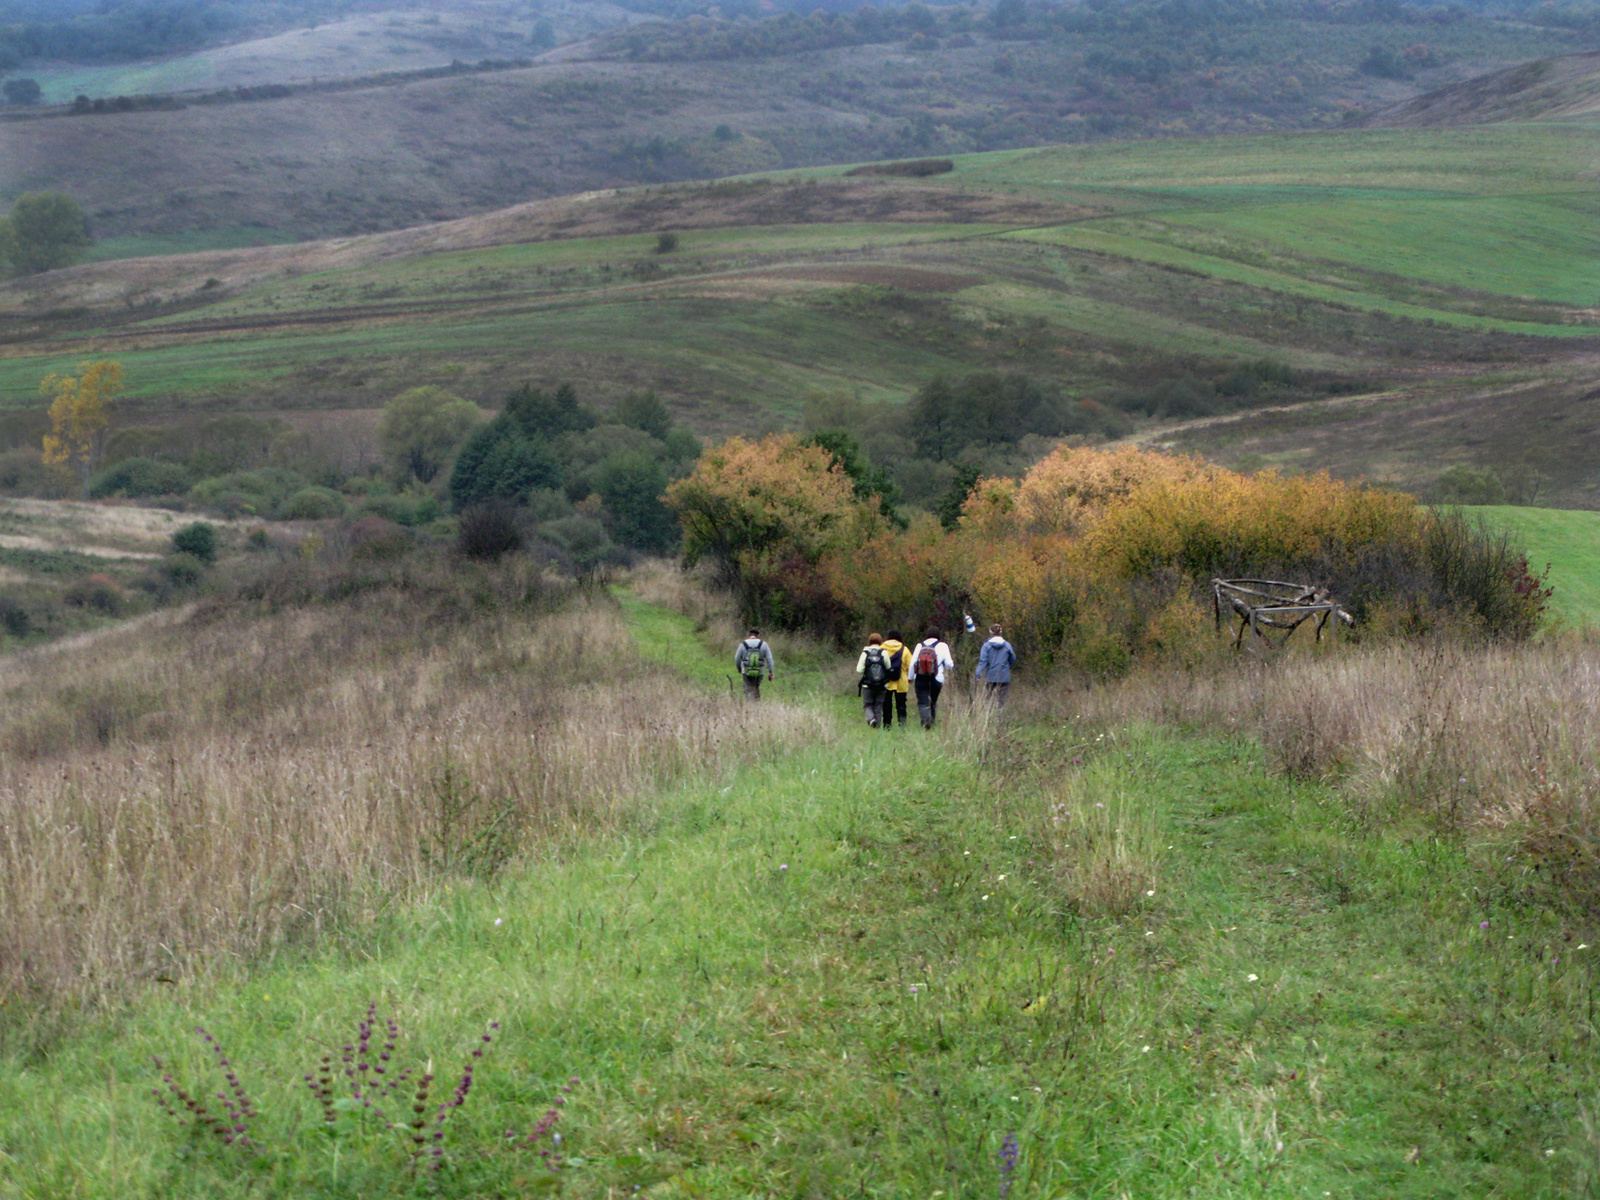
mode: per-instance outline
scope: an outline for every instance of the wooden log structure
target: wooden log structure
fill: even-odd
[[[1240,649],[1246,627],[1269,648],[1280,648],[1300,625],[1315,619],[1316,640],[1320,642],[1324,628],[1331,622],[1335,634],[1341,624],[1353,627],[1355,619],[1331,598],[1326,588],[1283,581],[1217,578],[1212,580],[1215,619],[1219,630],[1222,625],[1224,607],[1241,619],[1234,641],[1235,649]],[[1275,646],[1263,629],[1284,630],[1282,641]]]

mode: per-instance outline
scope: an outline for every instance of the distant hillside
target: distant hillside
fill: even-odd
[[[1240,467],[1332,472],[1428,492],[1447,471],[1494,472],[1508,498],[1554,506],[1600,508],[1593,447],[1600,444],[1597,167],[1591,130],[1565,122],[1165,140],[954,156],[941,174],[848,175],[839,167],[740,180],[596,192],[390,233],[295,245],[91,264],[0,285],[0,471],[38,461],[41,377],[110,354],[128,371],[121,420],[155,430],[227,414],[291,421],[321,448],[370,463],[376,409],[407,388],[430,383],[492,408],[517,386],[568,381],[602,412],[633,390],[649,390],[700,436],[802,426],[819,401],[924,503],[954,476],[954,465],[918,458],[903,415],[930,381],[1005,372],[1060,398],[1058,431],[1093,437],[1140,427],[1148,439]],[[1041,433],[980,460],[994,470],[1049,445]]]
[[[452,4],[436,28],[416,13],[351,17],[332,40],[298,33],[149,67],[155,74],[64,75],[50,86],[53,100],[81,84],[88,111],[14,105],[1,110],[0,200],[27,190],[63,190],[85,206],[100,237],[310,238],[391,229],[589,190],[828,164],[1055,144],[1340,127],[1426,89],[1515,63],[1585,47],[1589,31],[1382,5],[1310,9],[1296,4],[1154,5],[1130,0],[1101,6],[940,7],[742,20],[635,21],[624,33],[562,47],[521,70],[451,70],[436,78],[375,78],[355,86],[347,75],[384,64],[417,69],[436,35],[441,70],[468,44],[499,56],[527,41],[528,9],[481,27],[462,22]],[[161,78],[201,90],[247,69],[250,87],[147,96]],[[573,32],[582,27],[570,4],[550,9]],[[132,87],[139,95],[105,95],[108,87]]]
[[[1373,113],[1364,124],[1386,127],[1438,126],[1513,121],[1597,119],[1600,115],[1600,51],[1526,63],[1506,70],[1454,83]]]

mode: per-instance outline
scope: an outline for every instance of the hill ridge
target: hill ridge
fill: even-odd
[[[1537,60],[1451,84],[1375,112],[1362,123],[1370,127],[1420,127],[1569,119],[1600,113],[1600,50]]]

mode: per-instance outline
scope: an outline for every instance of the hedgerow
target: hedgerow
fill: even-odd
[[[1190,660],[1204,647],[1212,578],[1279,578],[1325,588],[1358,618],[1359,636],[1405,635],[1444,620],[1494,639],[1522,639],[1536,631],[1550,592],[1510,542],[1466,525],[1459,515],[1436,515],[1404,493],[1346,483],[1327,475],[1242,474],[1193,458],[1124,447],[1109,450],[1062,447],[1017,479],[981,478],[971,490],[953,531],[928,518],[900,531],[884,519],[875,501],[852,496],[842,472],[788,438],[755,443],[734,439],[706,453],[693,475],[668,493],[683,520],[690,553],[713,552],[751,618],[812,631],[848,644],[871,628],[953,629],[965,609],[1002,626],[1020,652],[1033,661],[1109,677],[1147,658]]]

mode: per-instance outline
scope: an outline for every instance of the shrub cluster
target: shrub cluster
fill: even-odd
[[[713,553],[753,619],[802,627],[848,642],[874,626],[953,629],[963,609],[1003,625],[1021,653],[1037,663],[1061,663],[1094,675],[1117,675],[1142,658],[1188,659],[1204,644],[1212,578],[1283,578],[1327,588],[1368,632],[1409,632],[1445,618],[1497,639],[1523,639],[1536,630],[1550,592],[1514,546],[1453,514],[1435,515],[1404,494],[1344,484],[1324,474],[1247,476],[1194,459],[1134,449],[1059,448],[1019,479],[984,478],[971,487],[952,530],[926,517],[901,530],[886,519],[876,498],[860,498],[840,466],[786,438],[751,444],[737,438],[707,453],[691,477],[668,494],[683,518],[690,554]]]
[[[631,393],[618,400],[608,420],[583,403],[569,384],[549,390],[528,386],[511,393],[500,413],[465,438],[447,480],[450,499],[478,531],[514,518],[573,567],[584,571],[624,550],[658,553],[671,550],[677,543],[677,527],[661,498],[670,480],[683,474],[700,451],[700,443],[683,427],[675,425],[667,408],[652,392]],[[484,557],[477,532],[468,537],[464,529],[463,550]]]

